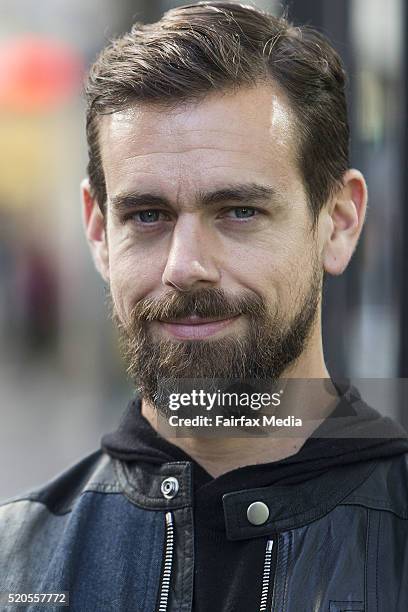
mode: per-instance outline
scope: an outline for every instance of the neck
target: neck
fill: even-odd
[[[286,370],[282,378],[285,399],[279,417],[288,415],[301,419],[303,425],[296,427],[274,427],[270,435],[263,436],[233,437],[203,437],[198,435],[189,437],[173,437],[169,431],[159,427],[157,411],[154,406],[144,399],[142,401],[142,414],[159,433],[188,454],[212,476],[217,477],[231,470],[244,466],[278,461],[297,453],[308,438],[334,408],[336,394],[328,381],[330,377],[324,362],[321,338],[320,333],[316,338],[312,337],[306,349],[296,363]]]

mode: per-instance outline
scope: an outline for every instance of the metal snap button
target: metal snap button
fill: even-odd
[[[247,509],[247,517],[249,522],[254,525],[260,525],[264,524],[267,520],[269,516],[269,508],[264,502],[258,501],[250,504]]]
[[[179,484],[178,480],[174,477],[169,477],[162,481],[161,487],[161,491],[163,495],[166,499],[170,499],[174,498],[177,494],[179,489]]]

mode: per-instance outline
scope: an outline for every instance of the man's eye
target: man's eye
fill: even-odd
[[[232,209],[228,211],[227,216],[229,216],[233,218],[244,219],[250,218],[256,215],[257,212],[256,209],[247,207],[238,207]]]
[[[132,216],[138,221],[142,223],[153,223],[158,221],[162,219],[161,215],[163,215],[162,211],[150,209],[152,210],[146,210],[138,212],[133,215]]]

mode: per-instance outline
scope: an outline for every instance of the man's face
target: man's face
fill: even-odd
[[[187,377],[220,375],[278,376],[302,353],[314,328],[320,295],[322,271],[318,233],[312,233],[312,222],[305,191],[295,160],[297,145],[293,117],[287,101],[277,89],[265,85],[231,94],[212,94],[199,103],[181,105],[171,111],[152,105],[134,105],[127,110],[103,117],[100,126],[100,143],[107,190],[107,234],[109,259],[105,275],[109,283],[115,317],[126,338],[129,369],[137,384],[143,388],[143,379],[174,375]]]

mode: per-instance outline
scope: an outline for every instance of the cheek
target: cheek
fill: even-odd
[[[228,265],[229,274],[234,281],[234,285],[243,286],[263,297],[273,310],[277,307],[283,311],[293,303],[297,296],[304,291],[310,276],[311,259],[309,254],[311,250],[310,244],[302,247],[300,241],[289,237],[285,231],[273,237],[259,237],[246,246],[240,244],[239,248],[229,250]]]
[[[162,268],[159,257],[147,257],[141,252],[133,246],[121,244],[121,245],[112,243],[110,247],[110,289],[113,301],[117,312],[122,320],[129,320],[129,316],[132,308],[138,301],[148,296],[152,296],[161,284]]]
[[[299,242],[289,237],[287,232],[274,232],[272,236],[270,231],[269,235],[260,235],[252,237],[244,243],[236,244],[229,244],[229,248],[226,250],[231,267],[237,272],[241,271],[256,279],[269,278],[285,278],[289,272],[295,270],[301,255],[299,251]]]

